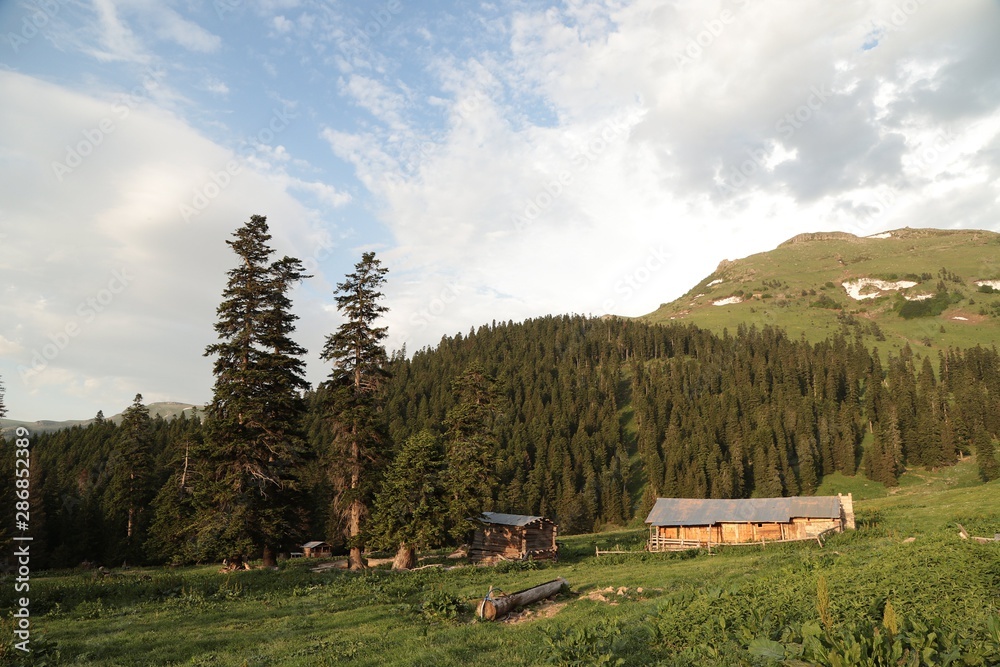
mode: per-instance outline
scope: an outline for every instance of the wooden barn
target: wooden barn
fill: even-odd
[[[558,527],[553,521],[543,517],[508,514],[493,512],[483,512],[479,516],[469,519],[479,524],[469,550],[469,560],[475,563],[491,563],[503,560],[557,560],[557,550],[556,539]]]
[[[330,557],[332,552],[331,546],[325,542],[321,541],[311,541],[301,546],[304,558],[309,558]]]
[[[646,520],[650,527],[648,550],[653,551],[671,551],[725,545],[758,544],[818,539],[825,534],[854,528],[853,497],[849,494],[834,496],[740,499],[708,499],[658,498]]]

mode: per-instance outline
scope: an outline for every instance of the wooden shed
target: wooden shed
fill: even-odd
[[[332,552],[331,546],[325,542],[321,541],[311,541],[301,546],[304,558],[309,558],[330,557]]]
[[[479,563],[491,563],[503,560],[556,560],[558,549],[556,543],[558,526],[552,521],[543,517],[508,514],[493,512],[483,512],[479,516],[469,519],[479,524],[469,551],[470,562]]]
[[[818,539],[825,534],[854,528],[853,497],[849,494],[833,496],[739,499],[708,499],[658,498],[646,520],[650,527],[648,550],[653,551],[671,551],[722,545],[758,544]]]

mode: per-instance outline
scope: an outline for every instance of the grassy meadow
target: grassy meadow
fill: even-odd
[[[695,551],[671,555],[642,553],[645,528],[565,537],[559,564],[506,563],[495,567],[430,568],[408,573],[376,568],[360,574],[336,570],[312,572],[315,561],[285,561],[277,572],[260,570],[222,574],[217,566],[117,571],[108,576],[76,570],[33,575],[31,601],[34,652],[27,661],[7,650],[2,658],[11,664],[118,666],[133,665],[303,666],[330,665],[466,665],[488,661],[511,665],[565,664],[689,665],[838,664],[809,658],[838,646],[851,664],[912,664],[864,660],[866,655],[915,646],[927,664],[1000,664],[1000,545],[959,539],[957,522],[975,536],[1000,533],[1000,482],[979,484],[973,463],[967,460],[943,471],[908,471],[899,488],[889,490],[859,478],[827,477],[821,492],[856,492],[859,530],[831,537],[822,548],[814,542],[758,547],[731,547],[713,555]],[[472,610],[491,586],[510,593],[561,576],[569,581],[569,590],[507,623],[476,621]],[[632,550],[636,553],[595,557],[594,548]],[[3,584],[4,608],[9,608],[13,585]],[[825,629],[829,646],[823,649],[817,636]]]

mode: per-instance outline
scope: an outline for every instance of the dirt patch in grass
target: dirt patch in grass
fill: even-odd
[[[510,614],[500,622],[507,624],[517,624],[545,618],[550,618],[554,616],[567,606],[568,602],[556,602],[552,600],[545,600],[545,601],[527,608],[522,608]]]
[[[630,589],[624,586],[616,588],[611,585],[606,588],[595,590],[581,596],[582,598],[605,603],[612,605],[616,605],[625,600],[636,600],[645,599],[644,595],[645,589],[641,587],[634,589]]]
[[[333,569],[348,569],[348,561],[346,560],[339,560],[330,562],[322,563],[310,569],[313,572],[321,572]]]

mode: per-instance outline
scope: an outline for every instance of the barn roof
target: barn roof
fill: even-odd
[[[473,520],[488,524],[503,525],[523,527],[535,522],[551,521],[543,517],[500,513],[496,512],[483,512],[478,516],[473,518]]]
[[[313,549],[322,546],[326,545],[326,543],[322,541],[310,541],[301,546],[305,548]]]
[[[646,519],[646,524],[670,526],[712,525],[725,522],[784,523],[794,517],[807,518],[837,518],[841,516],[841,502],[838,496],[759,498],[751,499],[708,499],[658,498]]]

